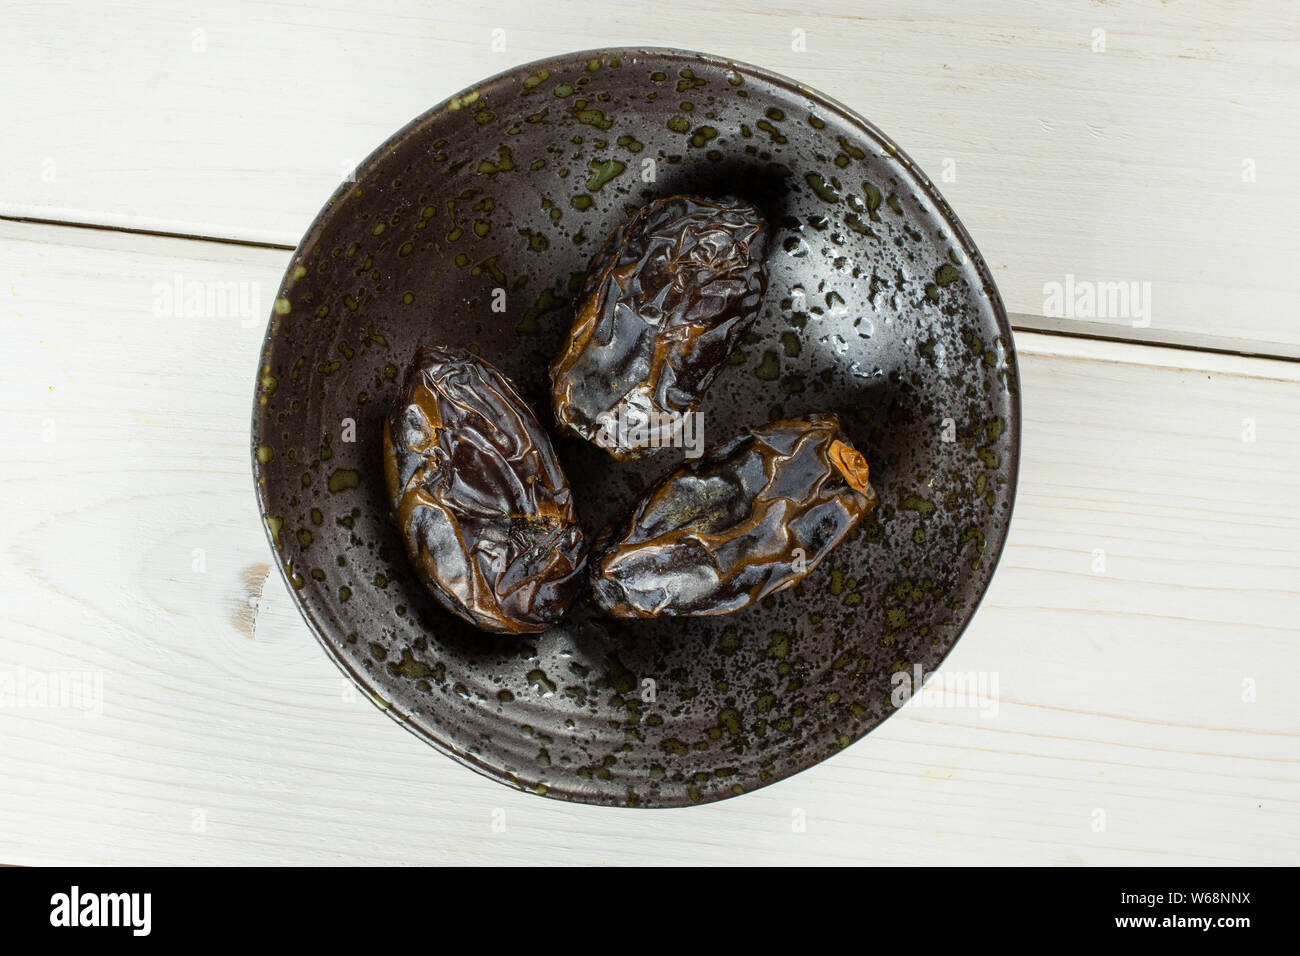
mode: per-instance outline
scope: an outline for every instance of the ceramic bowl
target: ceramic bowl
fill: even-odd
[[[971,239],[931,182],[893,141],[852,110],[788,78],[719,56],[669,49],[611,49],[567,54],[510,69],[457,94],[416,119],[376,150],[328,202],[302,240],[275,299],[256,385],[251,448],[258,499],[275,561],[302,614],[329,655],[390,717],[454,759],[513,788],[572,801],[648,808],[698,804],[753,791],[837,754],[887,718],[907,694],[895,673],[930,675],[977,611],[1002,549],[1015,495],[1019,441],[1018,377],[1010,327],[988,269]],[[443,610],[420,588],[390,516],[382,472],[381,421],[418,343],[470,347],[511,377],[548,426],[547,367],[570,329],[578,286],[600,241],[633,210],[653,198],[682,192],[739,195],[758,203],[770,222],[769,286],[760,315],[701,405],[709,445],[770,419],[832,410],[868,461],[881,504],[846,542],[800,584],[736,615],[637,622],[604,619],[584,601],[558,626],[536,636],[504,638],[481,633]],[[585,528],[593,534],[683,460],[679,449],[623,465],[592,444],[556,437]]]

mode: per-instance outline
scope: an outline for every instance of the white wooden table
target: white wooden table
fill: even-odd
[[[1295,260],[1300,232],[1300,8],[1291,2],[881,3],[823,0],[815,14],[775,0],[535,3],[265,2],[5,3],[0,6],[0,268],[0,351],[0,863],[687,863],[774,862],[1130,864],[1296,863],[1300,856],[1300,362]],[[843,99],[896,138],[937,182],[987,256],[1016,324],[1024,393],[1023,471],[1010,542],[985,603],[945,667],[998,673],[998,713],[905,709],[831,761],[750,796],[688,811],[632,811],[573,806],[510,792],[437,755],[348,690],[271,574],[247,468],[247,412],[266,309],[246,320],[158,318],[151,307],[159,281],[249,281],[274,290],[300,234],[347,168],[411,117],[485,74],[562,50],[629,44],[685,46],[762,64]],[[1138,282],[1150,314],[1072,314],[1052,301],[1052,284]],[[85,673],[96,713],[39,699],[42,687]]]

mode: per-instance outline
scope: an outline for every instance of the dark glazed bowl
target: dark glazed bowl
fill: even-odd
[[[784,77],[725,58],[667,49],[618,49],[567,54],[511,69],[434,107],[383,144],[334,195],[306,234],[282,283],[265,340],[251,426],[256,490],[276,560],[304,617],[334,661],[392,717],[438,749],[511,787],[587,803],[657,807],[707,802],[753,790],[815,764],[861,738],[892,712],[892,672],[936,669],[974,614],[1000,556],[1011,515],[1018,467],[1019,389],[1011,331],[989,271],[966,232],[930,182],[889,138],[847,108]],[[570,327],[576,291],[598,244],[615,225],[651,198],[682,192],[740,195],[761,205],[771,225],[770,284],[761,315],[702,404],[708,445],[769,419],[832,410],[867,459],[881,503],[849,540],[798,586],[733,616],[636,622],[606,620],[584,604],[549,632],[521,639],[484,635],[444,611],[419,587],[387,510],[380,452],[380,422],[418,343],[468,346],[503,369],[549,425],[546,368]],[[679,449],[624,465],[593,445],[557,440],[586,529],[592,534],[682,460]]]

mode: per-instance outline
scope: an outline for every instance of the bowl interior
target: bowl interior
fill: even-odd
[[[335,194],[306,235],[283,281],[268,330],[253,415],[253,459],[259,497],[278,564],[308,622],[331,655],[389,714],[445,752],[510,785],[550,796],[602,804],[672,807],[743,793],[809,766],[863,736],[894,710],[892,672],[937,667],[974,613],[1001,550],[1014,498],[1019,428],[1015,355],[1001,302],[978,252],[929,182],[885,136],[834,102],[763,70],[700,54],[660,50],[615,50],[554,57],[498,76],[421,116],[373,154]],[[506,372],[549,425],[546,370],[571,325],[575,296],[596,246],[628,213],[653,198],[682,192],[740,195],[758,204],[768,217],[770,283],[760,316],[701,405],[707,445],[768,419],[832,410],[868,461],[880,504],[850,539],[798,586],[734,616],[642,622],[608,621],[581,604],[561,626],[525,639],[489,637],[454,618],[425,594],[409,567],[385,501],[379,425],[418,343],[469,346]],[[578,440],[556,439],[586,530],[593,534],[683,459],[678,449],[627,465]]]

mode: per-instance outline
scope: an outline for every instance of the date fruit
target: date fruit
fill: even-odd
[[[554,415],[558,426],[603,447],[620,460],[635,459],[676,442],[686,416],[693,413],[742,334],[755,318],[768,281],[764,257],[768,227],[756,205],[734,197],[715,199],[681,195],[650,202],[610,235],[592,260],[570,336],[550,367]]]
[[[798,582],[839,545],[878,500],[868,481],[869,468],[862,454],[839,438],[838,419],[828,413],[800,421],[780,420],[748,431],[690,461],[655,487],[626,518],[608,528],[594,544],[590,571],[595,602],[615,618],[645,618],[663,615],[718,615],[740,610]]]
[[[569,485],[547,434],[509,380],[496,368],[462,348],[420,348],[404,377],[399,395],[382,428],[385,474],[391,507],[407,550],[421,580],[446,607],[485,631],[517,633],[542,631],[561,617],[582,586],[586,547],[571,498]]]

